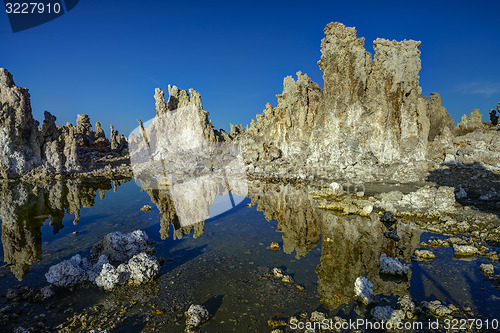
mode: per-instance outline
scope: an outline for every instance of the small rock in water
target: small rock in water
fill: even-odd
[[[283,271],[281,269],[277,268],[273,268],[273,274],[275,278],[283,278]]]
[[[78,235],[79,233],[79,231],[75,231],[71,233],[74,235]]]
[[[406,276],[408,273],[409,267],[398,259],[399,258],[395,258],[387,257],[385,253],[383,253],[380,258],[379,260],[380,272],[386,274],[401,276]]]
[[[195,305],[193,303],[185,313],[186,317],[187,317],[186,321],[186,325],[185,332],[196,332],[199,327],[205,322],[209,319],[209,312],[204,306],[200,305]]]
[[[57,286],[63,287],[72,286],[80,283],[86,280],[86,271],[89,269],[90,265],[87,259],[82,257],[78,254],[77,254],[68,260],[65,260],[58,264],[51,266],[45,276],[48,282]]]
[[[359,301],[366,305],[368,305],[376,302],[372,289],[373,285],[371,281],[370,281],[365,277],[358,277],[355,282],[354,289],[355,294],[354,298]]]
[[[276,242],[272,242],[270,245],[270,249],[274,251],[278,251],[280,249],[280,245]]]
[[[437,317],[444,317],[453,313],[453,310],[441,304],[442,303],[438,300],[434,301],[428,302],[423,302],[424,307],[428,308],[431,312],[433,314]]]
[[[473,246],[467,245],[459,245],[453,244],[453,247],[455,251],[455,255],[458,256],[470,256],[474,255],[478,253],[478,249]]]
[[[315,311],[311,313],[310,320],[312,322],[321,322],[326,319],[326,317],[325,313],[317,311]]]
[[[419,249],[415,250],[414,254],[417,260],[418,261],[427,260],[431,260],[435,258],[435,254],[432,251],[428,250],[417,250]]]
[[[143,212],[148,212],[152,211],[152,207],[149,205],[144,205],[140,210]]]
[[[493,264],[488,264],[482,263],[479,268],[482,273],[486,275],[490,276],[494,275],[494,268]]]
[[[399,309],[403,311],[407,319],[413,319],[415,316],[416,309],[416,305],[410,295],[404,295],[398,299],[398,301],[397,305]]]
[[[287,283],[291,283],[293,282],[293,278],[292,277],[288,275],[284,275],[282,279],[282,282],[286,284]]]

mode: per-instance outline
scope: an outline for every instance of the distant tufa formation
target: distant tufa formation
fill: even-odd
[[[6,69],[0,68],[0,99],[2,103],[0,111],[0,178],[14,178],[45,175],[76,173],[82,173],[105,169],[107,165],[114,165],[119,164],[124,161],[122,157],[127,155],[127,143],[126,138],[115,131],[112,124],[110,140],[106,138],[103,130],[97,121],[94,133],[88,116],[84,114],[78,115],[75,126],[69,123],[64,126],[55,126],[56,117],[45,110],[45,118],[39,129],[39,122],[33,118],[28,89],[16,86],[12,76]]]

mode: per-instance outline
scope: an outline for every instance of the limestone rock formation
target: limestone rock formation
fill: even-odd
[[[33,119],[30,101],[30,95],[27,89],[16,86],[12,76],[6,69],[0,67],[0,99],[1,103],[0,116],[0,178],[13,178],[26,172],[41,162],[41,156],[39,140],[38,122]]]
[[[12,76],[6,69],[0,68],[0,99],[1,103],[0,116],[0,179],[17,178],[24,176],[49,176],[55,174],[93,172],[120,165],[126,162],[127,146],[126,138],[114,131],[112,124],[111,143],[107,140],[99,123],[96,124],[96,132],[93,131],[88,115],[82,114],[77,116],[75,127],[69,123],[64,126],[57,126],[55,116],[45,111],[44,120],[40,128],[38,122],[33,119],[28,89],[16,86]]]
[[[479,129],[483,129],[484,125],[482,121],[482,114],[479,113],[479,109],[473,109],[469,116],[463,115],[460,122],[457,126],[456,128],[456,132],[458,135],[467,133]]]
[[[441,97],[439,93],[431,93],[429,97],[428,109],[427,112],[429,119],[430,124],[429,135],[429,142],[432,142],[438,136],[443,134],[447,130],[452,130],[454,127],[454,123],[445,107],[441,106]]]
[[[305,74],[298,72],[296,81],[289,77],[285,78],[283,93],[278,96],[278,106],[274,108],[269,104],[245,132],[235,136],[245,152],[245,157],[249,165],[249,172],[264,175],[274,172],[278,176],[333,178],[356,177],[360,179],[400,178],[405,180],[420,178],[427,167],[428,143],[443,132],[445,127],[450,129],[452,123],[447,112],[440,104],[439,94],[434,94],[428,99],[422,96],[418,75],[421,68],[419,42],[405,40],[400,42],[378,39],[373,42],[375,53],[374,58],[364,49],[364,38],[358,38],[356,30],[339,23],[330,23],[324,29],[326,37],[322,40],[322,55],[318,64],[324,75],[324,91]]]
[[[199,92],[193,89],[189,89],[189,91],[180,89],[178,87],[169,85],[168,88],[169,97],[167,102],[165,102],[164,92],[161,88],[156,88],[154,97],[156,106],[156,113],[158,117],[168,112],[183,108],[192,105],[194,106],[199,116],[205,139],[209,142],[213,142],[217,141],[218,133],[213,128],[211,121],[208,120],[209,113],[203,109],[201,101],[201,96]]]

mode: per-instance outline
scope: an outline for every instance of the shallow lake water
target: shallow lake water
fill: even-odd
[[[211,319],[201,327],[204,332],[269,332],[267,321],[274,318],[285,318],[303,312],[321,311],[329,315],[353,319],[368,316],[367,311],[353,301],[354,283],[357,277],[366,276],[374,285],[373,289],[381,305],[395,306],[398,297],[409,294],[418,301],[439,299],[443,304],[453,304],[460,309],[470,307],[475,316],[500,320],[500,292],[498,285],[480,273],[479,264],[490,261],[482,257],[472,260],[457,260],[453,258],[453,249],[446,247],[433,249],[437,259],[421,262],[411,261],[411,257],[422,241],[446,236],[421,231],[417,226],[398,222],[396,229],[402,240],[397,243],[384,236],[385,227],[376,216],[341,215],[336,212],[318,209],[307,187],[250,182],[247,196],[233,202],[233,208],[214,217],[185,226],[177,215],[172,198],[167,190],[142,191],[133,179],[89,181],[73,179],[38,185],[11,183],[3,184],[0,200],[1,237],[3,265],[0,269],[0,293],[5,295],[9,289],[20,285],[39,288],[47,285],[44,275],[50,266],[77,254],[88,257],[93,246],[108,233],[113,231],[128,232],[142,228],[155,243],[156,255],[165,259],[159,278],[149,284],[138,286],[123,286],[112,292],[105,292],[90,284],[58,291],[52,299],[42,303],[26,301],[11,304],[4,296],[1,300],[3,306],[10,305],[19,314],[5,327],[30,327],[41,321],[47,327],[86,332],[92,329],[109,329],[113,332],[131,332],[150,331],[183,332],[185,325],[184,313],[191,304],[204,304],[210,312]],[[397,279],[380,275],[377,261],[382,253],[399,257],[410,263],[409,278]],[[276,266],[292,277],[294,282],[285,284],[271,274]],[[146,213],[139,209],[148,204],[154,209]],[[278,252],[270,249],[272,241],[280,245]],[[84,321],[75,318],[83,314],[92,320]],[[202,209],[194,202],[191,209]],[[495,271],[500,269],[499,263],[494,263]]]

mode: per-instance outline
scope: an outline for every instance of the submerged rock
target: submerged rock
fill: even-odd
[[[8,301],[16,303],[29,301],[30,302],[42,302],[52,297],[55,293],[50,285],[42,288],[38,290],[27,286],[19,286],[12,289],[9,288],[5,296]]]
[[[358,277],[355,282],[354,288],[354,292],[355,294],[354,298],[359,301],[366,305],[369,305],[373,303],[377,303],[372,290],[373,286],[372,282],[370,281],[365,277]]]
[[[409,268],[407,264],[403,263],[400,259],[396,258],[387,257],[385,253],[383,253],[380,258],[379,260],[379,264],[380,272],[385,274],[401,276],[405,276],[408,274]]]

